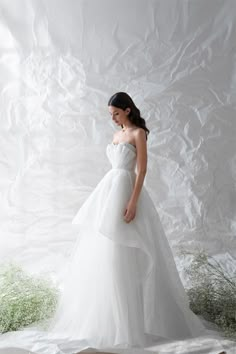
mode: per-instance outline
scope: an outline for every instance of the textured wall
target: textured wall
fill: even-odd
[[[111,141],[112,135],[116,128],[111,121],[107,106],[108,98],[117,91],[126,91],[132,96],[151,130],[148,141],[149,161],[145,184],[154,201],[173,249],[180,245],[191,248],[198,244],[208,248],[214,254],[222,254],[226,260],[236,256],[235,232],[236,228],[236,144],[235,140],[236,126],[235,103],[236,73],[235,69],[236,1],[202,1],[106,0],[94,1],[68,0],[16,1],[0,0],[0,70],[1,108],[0,191],[1,195],[0,216],[1,220],[0,251],[1,260],[16,258],[32,270],[45,269],[60,270],[75,241],[76,233],[72,228],[71,221],[79,207],[110,167],[105,152],[106,144]]]

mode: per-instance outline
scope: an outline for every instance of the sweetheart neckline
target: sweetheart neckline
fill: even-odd
[[[114,142],[110,143],[113,145],[118,145],[125,144],[130,145],[134,148],[137,149],[135,148],[137,147],[132,144],[128,142],[112,143]]]

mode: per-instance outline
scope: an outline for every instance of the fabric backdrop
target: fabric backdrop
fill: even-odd
[[[198,246],[205,248],[223,262],[230,271],[235,270],[236,246],[236,141],[236,117],[235,113],[236,95],[236,45],[236,1],[201,0],[195,1],[161,0],[40,0],[0,0],[0,87],[1,91],[0,166],[0,191],[1,195],[0,212],[0,259],[2,263],[13,259],[32,272],[49,272],[59,279],[77,236],[71,221],[78,209],[110,167],[105,151],[107,143],[111,142],[113,133],[117,128],[111,120],[107,105],[109,97],[117,91],[124,91],[131,95],[150,129],[148,144],[149,159],[145,185],[154,201],[176,259],[178,268],[181,273],[185,261],[176,254],[180,245],[191,250]]]

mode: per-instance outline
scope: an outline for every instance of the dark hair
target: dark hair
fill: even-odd
[[[111,96],[111,97],[108,102],[108,106],[113,106],[124,110],[129,107],[131,111],[129,112],[128,117],[131,123],[135,124],[135,125],[144,129],[146,134],[146,140],[149,133],[149,129],[146,126],[146,124],[145,119],[140,116],[140,110],[137,108],[132,99],[127,93],[123,92],[118,92]]]

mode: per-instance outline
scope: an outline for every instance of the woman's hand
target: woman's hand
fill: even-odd
[[[125,210],[124,215],[124,221],[128,223],[132,220],[134,219],[136,212],[136,204],[131,202],[128,202],[128,203]]]

